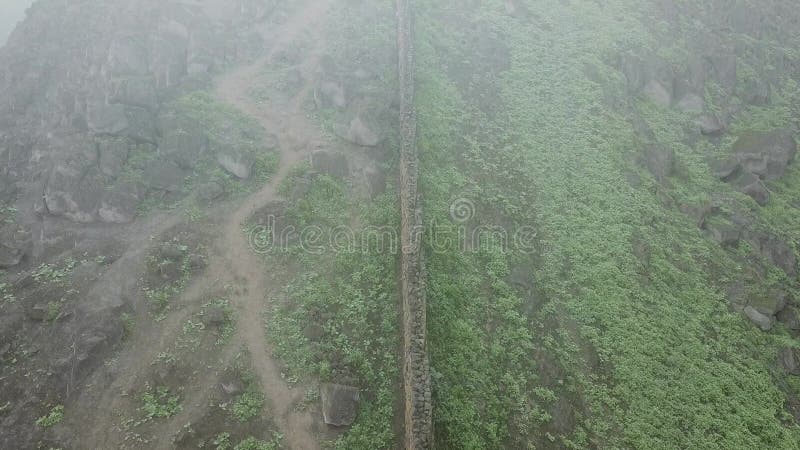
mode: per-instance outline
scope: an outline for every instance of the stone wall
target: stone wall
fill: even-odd
[[[401,242],[402,246],[401,271],[404,343],[403,362],[405,414],[405,427],[404,448],[409,449],[427,449],[432,447],[432,409],[430,375],[426,344],[426,308],[424,264],[421,246],[422,236],[422,215],[418,200],[417,184],[418,164],[416,141],[416,118],[414,104],[413,0],[397,0],[398,40],[400,92],[401,160],[400,171]]]

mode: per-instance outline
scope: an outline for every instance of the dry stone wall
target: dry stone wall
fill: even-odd
[[[417,184],[418,162],[416,143],[416,120],[414,104],[413,2],[409,0],[397,0],[398,40],[400,92],[400,124],[401,142],[400,189],[402,259],[401,266],[404,342],[404,360],[403,364],[405,405],[405,430],[404,445],[406,449],[427,449],[432,447],[432,408],[430,374],[427,352],[426,331],[426,307],[424,263],[421,247],[422,235],[422,214],[418,200]]]

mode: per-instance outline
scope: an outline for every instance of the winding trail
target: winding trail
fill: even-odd
[[[226,286],[237,287],[230,300],[236,315],[236,331],[214,365],[217,369],[205,371],[186,394],[184,411],[165,423],[158,425],[149,448],[166,449],[173,448],[173,431],[203,415],[203,407],[216,389],[221,368],[228,367],[240,349],[246,349],[251,357],[251,368],[258,378],[267,401],[266,408],[283,437],[286,448],[297,450],[320,450],[319,430],[323,426],[320,418],[307,411],[296,411],[295,406],[304,399],[305,390],[288,384],[282,377],[265,334],[265,314],[268,310],[267,294],[279,290],[283,285],[271,285],[267,275],[271,265],[252,250],[242,225],[253,214],[279,199],[277,190],[293,166],[309,157],[311,152],[325,143],[319,126],[308,119],[305,107],[313,92],[323,50],[322,21],[335,0],[305,0],[292,5],[292,14],[279,26],[261,31],[265,41],[272,46],[262,58],[224,73],[215,82],[215,97],[257,120],[266,131],[276,137],[280,153],[279,166],[269,182],[258,191],[247,197],[226,216],[219,229],[219,236],[211,243],[205,273],[193,279],[175,305],[195,305],[210,292],[218,292]],[[113,382],[100,392],[87,394],[79,401],[86,412],[84,419],[92,425],[83,427],[79,441],[88,448],[125,448],[120,421],[125,420],[119,414],[130,401],[127,394],[145,378],[157,353],[170,349],[178,331],[166,332],[156,330],[180,330],[180,324],[193,313],[194,308],[184,308],[170,314],[149,332],[136,333],[128,351],[120,355],[113,373]],[[299,71],[304,83],[288,101],[273,104],[253,98],[249,90],[265,82],[264,73],[283,52],[295,45],[300,38],[307,38],[312,47],[303,50],[298,63],[290,68]],[[180,221],[181,215],[173,215],[146,230],[150,236],[159,235]],[[148,244],[135,253],[136,258],[143,258]],[[104,384],[102,375],[97,384]]]
[[[279,369],[273,359],[265,337],[263,314],[265,310],[265,294],[275,287],[268,286],[265,275],[267,268],[264,262],[250,247],[248,239],[242,230],[243,224],[252,214],[278,199],[277,188],[295,164],[307,158],[313,148],[322,145],[322,137],[318,126],[307,118],[303,107],[313,89],[321,51],[320,23],[333,0],[307,0],[276,32],[273,49],[265,56],[252,64],[233,70],[217,81],[216,95],[218,99],[234,106],[259,121],[266,131],[276,136],[280,150],[280,164],[270,182],[257,192],[247,198],[231,215],[222,228],[222,233],[215,246],[220,253],[209,261],[209,266],[226,267],[229,281],[235,281],[244,288],[231,300],[237,314],[237,339],[248,349],[252,357],[252,368],[258,376],[278,426],[289,448],[300,450],[312,450],[321,448],[314,434],[315,419],[310,412],[295,411],[294,407],[304,393],[292,389],[282,377]],[[290,45],[304,32],[309,33],[315,46],[305,53],[303,61],[297,66],[304,80],[304,85],[286,107],[254,102],[247,89],[257,83],[260,73],[286,45]]]

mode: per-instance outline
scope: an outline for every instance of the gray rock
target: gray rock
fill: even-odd
[[[737,82],[737,54],[720,52],[709,56],[709,58],[715,77],[723,88],[728,92],[733,92]]]
[[[741,228],[733,224],[714,221],[715,222],[707,222],[705,225],[706,230],[710,238],[722,246],[735,246],[738,244],[741,237]]]
[[[185,177],[184,173],[174,162],[156,161],[147,166],[143,176],[145,184],[150,188],[168,192],[175,192],[180,191]]]
[[[647,146],[644,156],[645,160],[645,164],[648,169],[658,181],[662,181],[673,173],[675,161],[675,153],[673,149],[666,146],[652,144]]]
[[[127,116],[125,112],[125,106],[121,104],[90,103],[87,112],[87,125],[90,131],[100,134],[118,135],[128,129],[129,125]]]
[[[122,224],[132,222],[135,218],[137,214],[139,205],[144,197],[145,191],[144,187],[137,183],[122,183],[112,187],[102,198],[98,211],[98,215],[103,222],[108,223]]]
[[[360,146],[373,147],[378,145],[383,140],[375,130],[376,127],[369,125],[366,120],[359,116],[357,116],[351,121],[347,130],[343,130],[341,126],[337,126],[335,130],[336,134],[350,142]]]
[[[791,246],[786,242],[777,236],[766,233],[756,232],[758,233],[750,233],[747,237],[748,242],[767,260],[774,265],[782,269],[790,278],[795,279],[798,274],[798,265],[797,258]]]
[[[225,312],[223,308],[214,306],[209,308],[205,311],[203,316],[203,320],[206,325],[219,326],[224,325],[226,321],[226,316]]]
[[[751,298],[748,305],[767,317],[771,317],[776,315],[784,309],[787,305],[786,294],[781,291],[773,291],[762,294],[764,295],[755,298]]]
[[[311,341],[318,341],[324,334],[324,328],[317,324],[311,323],[304,328],[303,333],[305,337]]]
[[[770,194],[767,188],[759,177],[749,172],[743,172],[731,180],[731,184],[738,190],[754,199],[760,206],[764,206],[769,202]]]
[[[754,132],[743,135],[734,143],[732,151],[734,156],[740,163],[744,169],[766,180],[774,180],[779,178],[784,174],[787,167],[793,160],[797,152],[797,145],[790,131],[786,130],[775,130],[768,132]]]
[[[748,104],[762,106],[769,103],[771,92],[771,84],[759,78],[752,78],[745,81],[744,83],[736,87],[738,97]]]
[[[116,76],[131,75],[143,75],[147,74],[149,69],[148,59],[148,53],[144,38],[137,36],[119,36],[114,38],[109,49],[107,65],[111,74]]]
[[[699,96],[693,93],[689,93],[680,99],[677,104],[677,108],[684,112],[691,113],[699,113],[703,112],[705,105],[704,100]]]
[[[325,383],[321,385],[320,391],[322,404],[323,418],[326,424],[334,426],[350,426],[356,419],[360,394],[358,388],[342,385]]]
[[[26,315],[30,320],[37,321],[46,321],[49,316],[49,309],[47,303],[38,303],[26,310]]]
[[[180,167],[187,170],[194,168],[201,155],[208,149],[208,141],[207,137],[203,131],[197,127],[182,126],[182,127],[169,129],[164,131],[162,139],[159,145],[159,153],[166,159],[173,161]]]
[[[777,314],[777,319],[782,323],[788,328],[795,331],[800,331],[800,314],[795,306],[788,306]]]
[[[155,79],[151,76],[130,76],[132,77],[116,78],[111,81],[109,102],[144,108],[152,111],[156,109],[158,105],[158,100],[155,85]]]
[[[108,176],[113,177],[117,176],[124,166],[128,158],[129,152],[129,144],[127,140],[120,138],[106,138],[98,140],[98,151],[100,158],[100,169],[102,173]]]
[[[332,81],[322,81],[317,87],[314,92],[314,97],[315,103],[318,109],[336,108],[341,109],[346,107],[347,103],[344,88],[339,84]]]
[[[56,166],[51,172],[46,184],[44,194],[44,201],[48,212],[53,215],[65,217],[75,222],[88,223],[95,221],[97,210],[101,200],[106,193],[107,179],[96,167],[85,168],[80,166],[85,162],[77,161],[67,161]]]
[[[332,152],[324,150],[319,150],[312,153],[311,158],[311,162],[312,168],[318,172],[341,178],[347,177],[349,173],[347,158],[343,154],[336,152]]]
[[[695,122],[700,129],[700,132],[704,135],[711,136],[715,136],[720,134],[725,131],[727,127],[723,120],[715,115],[711,115],[707,114],[700,117]]]
[[[32,246],[31,233],[25,229],[15,224],[8,224],[0,228],[0,269],[7,269],[18,265],[30,251]]]
[[[767,331],[771,330],[774,324],[774,317],[768,316],[761,313],[757,310],[750,306],[746,306],[743,311],[746,316],[763,331]]]
[[[195,195],[198,200],[203,203],[209,203],[219,198],[224,194],[224,190],[222,186],[215,182],[208,182],[198,185],[195,189]]]
[[[713,175],[723,181],[728,181],[736,175],[741,166],[735,158],[731,157],[727,158],[717,158],[709,160],[708,163]]]
[[[643,89],[642,92],[645,96],[656,104],[663,107],[669,107],[672,102],[672,93],[657,80],[649,80]]]
[[[800,376],[800,350],[793,348],[785,347],[780,351],[779,355],[779,359],[782,367],[791,375]]]
[[[240,179],[248,179],[251,174],[252,168],[255,162],[255,157],[251,153],[233,148],[228,148],[230,149],[219,150],[217,154],[217,161],[223,169]]]

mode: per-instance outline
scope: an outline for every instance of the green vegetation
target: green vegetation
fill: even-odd
[[[45,428],[49,428],[62,422],[64,418],[64,405],[55,405],[49,412],[49,413],[37,419],[36,424],[40,427]]]
[[[143,289],[146,298],[150,304],[153,311],[156,315],[157,320],[163,319],[164,315],[168,310],[170,301],[181,294],[185,289],[192,275],[191,256],[188,246],[180,242],[178,238],[173,239],[162,244],[168,246],[173,250],[170,255],[163,255],[159,248],[147,257],[147,269]]]
[[[267,441],[259,440],[253,437],[246,438],[234,447],[233,450],[279,450],[282,445],[282,436],[276,433],[276,434],[271,440]]]
[[[147,421],[154,419],[167,418],[173,416],[182,410],[180,403],[180,396],[171,392],[167,387],[160,386],[153,389],[148,386],[146,391],[142,396],[142,405],[140,409],[144,414],[144,420]]]
[[[391,428],[393,412],[393,386],[399,374],[396,350],[398,335],[395,276],[396,254],[368,243],[354,242],[354,247],[317,252],[292,246],[283,257],[292,259],[303,268],[286,289],[286,302],[280,302],[267,327],[271,341],[275,343],[277,355],[288,364],[290,382],[309,375],[327,383],[343,379],[353,380],[365,393],[356,423],[337,443],[337,448],[385,448],[390,446],[394,438]],[[318,226],[324,235],[330,235],[336,227],[350,223],[350,217],[359,217],[363,227],[397,227],[395,192],[388,192],[369,203],[347,197],[345,184],[325,175],[314,179],[307,194],[288,209],[287,216],[292,224]]]
[[[785,273],[748,279],[738,254],[713,243],[674,205],[693,204],[719,192],[729,203],[752,209],[752,201],[711,177],[704,160],[709,143],[686,144],[684,132],[692,117],[632,98],[629,107],[609,108],[608,98],[625,99],[624,77],[613,67],[615,54],[630,47],[662,48],[677,61],[686,50],[679,41],[671,47],[650,26],[646,4],[625,0],[602,2],[514,1],[527,19],[507,14],[503,0],[487,1],[473,8],[452,8],[452,2],[421,0],[417,3],[418,113],[425,219],[443,235],[456,235],[448,208],[455,198],[470,198],[478,211],[470,225],[535,226],[535,253],[484,247],[472,253],[440,246],[428,233],[429,343],[435,395],[434,416],[437,448],[528,448],[549,446],[623,448],[795,448],[800,429],[784,421],[786,395],[774,383],[772,370],[778,345],[791,339],[782,330],[766,335],[729,310],[723,289],[726,281],[746,279],[762,292],[777,277],[786,282]],[[642,146],[628,116],[628,110],[644,119],[658,142],[676,150],[678,170],[668,183],[660,184],[634,164]],[[761,109],[748,108],[733,129],[770,127],[787,121],[786,106],[794,101],[796,88],[789,83],[779,90],[786,99]],[[798,240],[795,212],[778,212],[794,194],[795,170],[775,188],[780,198],[762,226]],[[517,277],[532,283],[527,289],[509,285]],[[643,178],[639,187],[625,181],[631,172]],[[722,153],[731,143],[722,141]]]
[[[132,336],[136,326],[136,322],[134,318],[131,314],[127,313],[122,313],[120,317],[123,327],[123,339],[127,339]]]
[[[38,283],[57,283],[62,284],[66,283],[71,276],[72,272],[78,263],[75,259],[68,258],[60,264],[42,264],[32,274],[34,280]]]

